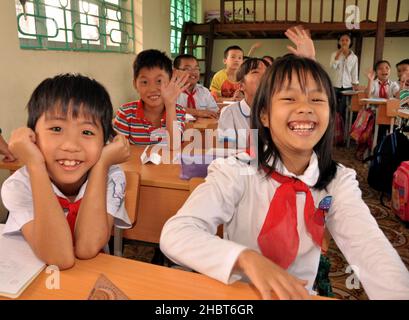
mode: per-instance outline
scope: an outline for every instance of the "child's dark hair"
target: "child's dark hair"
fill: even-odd
[[[264,64],[267,68],[269,66],[267,62],[265,60],[257,58],[248,58],[248,59],[244,61],[240,67],[237,72],[236,77],[237,82],[241,82],[243,81],[245,76],[252,70],[257,69],[260,63]]]
[[[274,61],[273,65],[268,68],[262,79],[255,96],[253,103],[251,117],[251,129],[258,129],[258,162],[259,166],[267,168],[271,173],[276,166],[277,160],[281,158],[279,151],[271,138],[270,128],[265,128],[261,120],[262,114],[266,114],[270,120],[270,112],[271,102],[273,95],[282,89],[287,79],[290,85],[293,75],[297,76],[302,90],[305,90],[307,75],[311,75],[318,85],[327,95],[330,111],[330,117],[328,127],[323,136],[313,149],[317,155],[320,174],[317,182],[314,187],[319,190],[325,189],[334,177],[336,173],[336,162],[332,159],[333,139],[335,118],[336,104],[335,93],[330,79],[328,75],[320,64],[310,59],[296,56],[292,54],[288,54]],[[273,159],[273,163],[269,165],[270,159]]]
[[[402,60],[396,64],[396,67],[399,67],[401,65],[405,65],[405,64],[409,65],[409,59],[404,59]]]
[[[374,71],[376,71],[379,66],[383,63],[386,63],[390,68],[391,66],[389,62],[390,61],[385,60],[380,60],[375,63],[373,69],[374,67]]]
[[[196,61],[197,63],[197,58],[195,56],[188,54],[181,54],[176,57],[173,62],[173,67],[176,69],[178,69],[180,66],[183,59],[188,59],[188,60],[192,59]]]
[[[236,45],[232,45],[234,46],[230,46],[224,50],[224,58],[227,59],[229,51],[234,50],[238,50],[242,52],[244,56],[244,52],[242,48]]]
[[[270,62],[271,60],[271,63],[274,62],[275,58],[274,60],[274,57],[268,55],[264,55],[261,59],[262,59],[268,63],[270,65],[271,65]],[[267,60],[269,59],[270,61]]]
[[[60,112],[64,115],[71,113],[73,118],[77,117],[81,114],[90,115],[95,124],[99,120],[103,129],[104,139],[106,143],[110,137],[115,135],[112,127],[113,109],[109,95],[106,89],[97,81],[78,74],[61,74],[52,78],[48,78],[42,81],[33,92],[27,105],[28,113],[28,117],[27,126],[34,131],[38,119],[44,114],[50,112]]]
[[[142,68],[152,69],[156,67],[163,70],[168,74],[170,79],[172,76],[172,62],[170,58],[165,53],[155,49],[151,49],[142,51],[138,54],[134,61],[133,66],[134,80],[138,77],[139,73]]]
[[[350,33],[345,32],[341,34],[340,34],[337,39],[337,48],[340,49],[341,47],[339,43],[339,42],[342,36],[343,37],[345,35],[349,37],[350,41],[349,49],[350,48],[352,48],[353,42],[353,41],[352,37]]]

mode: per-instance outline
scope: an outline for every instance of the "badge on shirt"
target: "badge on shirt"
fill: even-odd
[[[320,224],[324,224],[325,222],[326,215],[330,208],[332,203],[332,196],[325,196],[320,202],[318,208],[315,213],[315,220]]]

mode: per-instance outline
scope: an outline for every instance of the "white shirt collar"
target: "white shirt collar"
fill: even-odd
[[[74,202],[80,200],[78,199],[82,199],[84,195],[88,181],[87,179],[84,184],[81,186],[79,191],[74,201]],[[62,193],[54,183],[52,183],[52,187],[55,194],[58,196],[66,199],[69,200],[67,196]]]
[[[280,159],[277,159],[277,163],[276,168],[277,172],[285,176],[296,178],[300,180],[310,187],[314,186],[318,180],[319,174],[318,160],[317,156],[315,152],[313,152],[310,159],[309,164],[307,168],[302,175],[297,176],[297,175],[289,171],[283,164]],[[272,160],[270,160],[271,165],[272,164]]]
[[[250,107],[247,103],[245,99],[242,99],[239,103],[240,113],[241,111],[242,115],[246,117],[246,118],[250,117],[251,112],[251,108]]]

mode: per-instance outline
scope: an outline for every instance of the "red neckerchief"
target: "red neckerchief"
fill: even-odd
[[[196,92],[195,88],[190,94],[186,89],[184,92],[187,96],[187,108],[189,108],[196,109],[196,105],[195,101],[194,96]]]
[[[69,224],[72,235],[74,242],[74,233],[75,225],[80,205],[82,199],[80,199],[75,202],[71,202],[67,199],[62,197],[57,196],[57,198],[60,204],[63,209],[68,209],[68,213],[66,217],[67,220]]]
[[[383,82],[382,83],[379,79],[380,90],[379,88],[379,96],[380,98],[384,98],[387,99],[388,97],[386,89],[386,87],[388,84],[388,82],[387,81]]]
[[[263,255],[286,270],[296,258],[299,245],[299,237],[297,229],[297,219],[296,196],[296,192],[304,192],[306,196],[304,211],[304,216],[306,228],[308,232],[311,236],[315,244],[321,247],[324,233],[324,221],[325,213],[323,210],[315,208],[314,201],[309,187],[303,182],[295,178],[284,176],[274,171],[271,175],[272,178],[281,184],[277,189],[271,202],[265,221],[258,237],[258,244]]]

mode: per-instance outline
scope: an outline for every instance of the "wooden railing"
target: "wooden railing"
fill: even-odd
[[[345,22],[349,15],[357,13],[356,8],[359,8],[359,21],[377,21],[378,15],[378,4],[380,0],[345,0],[341,1],[333,0],[220,0],[221,23],[244,23],[267,22],[297,22],[302,23]],[[392,12],[387,12],[387,22],[398,22],[409,21],[409,8],[407,0],[389,0],[390,6],[387,8]],[[352,5],[356,7],[348,7]]]

